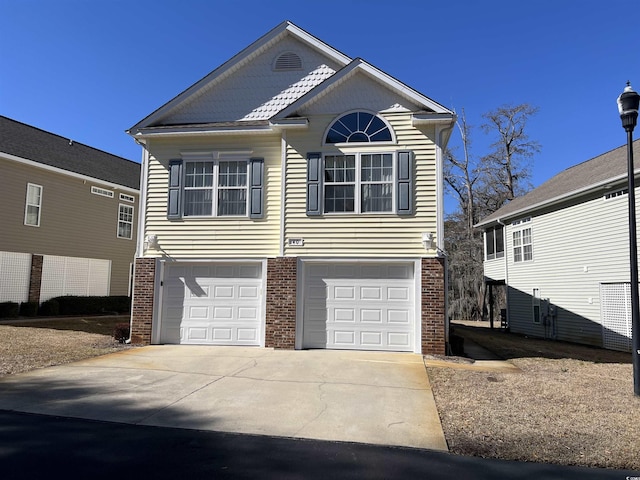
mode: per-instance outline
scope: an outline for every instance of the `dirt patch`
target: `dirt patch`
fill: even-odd
[[[633,396],[633,374],[630,354],[564,343],[533,339],[500,331],[455,325],[456,333],[493,351],[520,369],[520,373],[486,372],[444,367],[427,367],[448,445],[452,453],[513,460],[624,469],[640,469],[640,444],[637,431],[640,424],[640,398]]]

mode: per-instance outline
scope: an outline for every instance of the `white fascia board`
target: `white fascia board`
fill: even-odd
[[[129,187],[104,180],[63,169],[27,159],[19,157],[6,153],[0,153],[0,157],[10,161],[14,161],[22,164],[71,177],[96,183],[115,189],[135,194],[140,194],[139,190]]]
[[[450,124],[452,127],[457,117],[452,113],[433,113],[431,114],[414,114],[412,117],[412,122],[413,126],[421,125],[436,124]]]
[[[131,135],[135,135],[141,129],[155,122],[169,114],[175,107],[186,101],[206,86],[232,72],[247,62],[259,52],[267,47],[272,43],[288,33],[314,48],[340,64],[345,65],[352,61],[349,57],[336,50],[288,21],[285,21],[264,35],[207,75],[126,131]]]
[[[453,114],[454,113],[442,105],[427,97],[401,82],[393,77],[361,59],[357,59],[353,61],[358,63],[357,67],[363,70],[380,81],[386,84],[396,91],[410,100],[432,110],[437,113]]]
[[[338,63],[345,65],[349,64],[352,60],[351,58],[344,54],[305,31],[289,21],[284,21],[287,25],[285,29],[300,40],[306,43],[313,48],[323,53]]]
[[[473,226],[477,228],[487,227],[496,224],[501,224],[506,220],[513,218],[519,217],[526,214],[532,214],[537,210],[555,205],[584,195],[615,184],[622,182],[627,179],[628,174],[622,174],[594,184],[539,202],[507,213],[503,216],[496,217],[488,221],[481,221]],[[634,176],[637,177],[640,175],[640,168],[634,169]]]
[[[168,128],[164,127],[155,129],[153,128],[147,128],[140,132],[133,135],[133,138],[143,140],[149,138],[187,136],[200,136],[223,135],[252,134],[271,134],[275,132],[272,126],[257,127],[253,126],[244,128],[230,127],[206,128],[207,127],[198,128],[178,126],[174,128]]]
[[[295,129],[305,129],[309,127],[309,122],[307,118],[300,118],[288,119],[283,119],[273,120],[269,122],[270,126],[276,129],[286,130]]]

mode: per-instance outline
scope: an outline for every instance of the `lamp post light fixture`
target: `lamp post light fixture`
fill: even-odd
[[[633,131],[637,123],[638,111],[640,104],[640,95],[632,89],[628,81],[627,86],[617,100],[619,112],[623,127],[627,133],[628,181],[629,227],[630,251],[632,326],[632,354],[634,385],[634,394],[640,397],[640,313],[638,279],[637,241],[636,230],[635,195],[634,163],[633,158]]]

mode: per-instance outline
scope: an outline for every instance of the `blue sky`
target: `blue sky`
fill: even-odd
[[[622,145],[627,141],[616,110],[616,100],[628,79],[640,91],[640,35],[637,22],[640,6],[637,0],[450,0],[446,2],[430,0],[326,0],[322,1],[286,0],[201,1],[195,0],[0,0],[0,114],[139,162],[142,151],[124,131],[286,19],[351,57],[360,57],[440,103],[460,113],[464,108],[469,125],[480,127],[483,113],[505,104],[530,103],[541,110],[529,123],[529,135],[543,146],[533,163],[533,183],[535,187],[561,170]],[[477,128],[473,133],[472,154],[483,155],[490,140]],[[459,132],[454,132],[450,146],[460,145]]]

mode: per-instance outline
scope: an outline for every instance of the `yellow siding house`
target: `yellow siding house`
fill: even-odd
[[[445,261],[438,246],[443,244],[442,156],[456,117],[453,112],[361,59],[351,59],[290,22],[284,22],[134,126],[128,132],[143,148],[142,193],[132,319],[132,342],[226,345],[250,345],[278,348],[323,348],[445,353],[448,330],[445,317]]]

